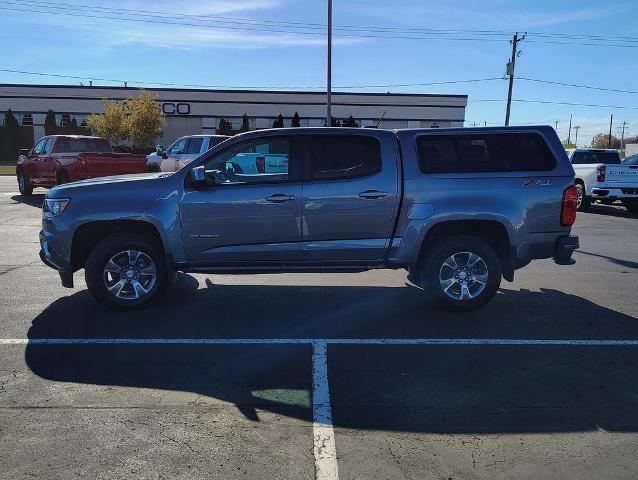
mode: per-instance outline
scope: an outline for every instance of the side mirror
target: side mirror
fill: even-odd
[[[30,149],[26,149],[24,148],[19,150],[19,156],[28,156],[30,152]]]
[[[165,147],[163,145],[159,144],[156,147],[156,153],[164,159],[168,158],[168,156],[166,153]]]
[[[189,172],[191,187],[199,189],[207,187],[205,167],[202,165],[194,168]]]

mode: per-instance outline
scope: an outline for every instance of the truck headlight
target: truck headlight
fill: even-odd
[[[43,205],[43,211],[51,213],[54,215],[59,215],[65,210],[71,200],[67,198],[45,198]]]

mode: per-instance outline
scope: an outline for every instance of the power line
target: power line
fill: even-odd
[[[92,5],[85,5],[74,3],[52,2],[41,0],[5,0],[4,4],[15,4],[25,6],[35,6],[51,8],[67,8],[99,11],[116,12],[122,15],[126,14],[133,15],[145,15],[175,18],[186,18],[201,21],[205,19],[213,19],[217,21],[244,22],[260,24],[314,28],[325,32],[326,24],[322,23],[282,21],[255,19],[206,14],[188,14],[153,10],[135,9],[129,9],[114,7],[104,7]],[[467,34],[504,36],[509,37],[514,32],[501,30],[451,29],[414,28],[361,25],[335,25],[334,28],[372,31],[370,30],[448,34]],[[624,36],[612,36],[585,34],[579,34],[555,32],[531,32],[528,34],[542,38],[559,38],[563,39],[638,42],[638,37]]]
[[[624,109],[634,110],[638,110],[638,107],[630,106],[605,105],[595,104],[579,103],[571,102],[549,101],[542,100],[522,99],[512,99],[513,102],[532,103],[573,106],[594,107],[601,108]],[[468,103],[489,102],[506,102],[506,99],[476,99],[472,100],[468,100]]]
[[[146,85],[153,85],[177,87],[208,88],[226,88],[249,89],[322,89],[326,87],[322,86],[247,86],[225,85],[197,84],[145,81],[104,78],[89,75],[83,76],[61,74],[8,69],[0,69],[0,72],[28,75],[62,78],[78,80],[88,80],[119,83],[129,82],[129,84]],[[346,89],[371,88],[390,88],[414,86],[426,86],[458,84],[484,82],[498,80],[502,80],[502,77],[491,77],[491,78],[456,80],[417,83],[395,84],[357,85],[351,85],[335,86],[335,88]]]
[[[564,86],[587,89],[618,93],[634,94],[638,94],[638,91],[628,90],[624,90],[611,88],[601,87],[579,84],[575,84],[553,81],[537,79],[522,77],[517,77],[517,79],[532,82]]]
[[[274,33],[325,36],[325,24],[318,23],[290,22],[229,17],[214,15],[201,15],[183,14],[150,10],[140,10],[56,2],[47,2],[40,0],[5,0],[1,9],[32,13],[63,15],[74,17],[91,18],[206,28],[233,30],[245,30]],[[389,27],[358,25],[335,25],[335,36],[362,38],[378,38],[420,40],[489,41],[502,42],[511,32],[493,30],[455,30]],[[638,37],[620,36],[610,37],[595,35],[534,32],[532,35],[541,39],[528,41],[536,43],[549,43],[565,45],[581,45],[632,48],[638,48]],[[213,19],[215,24],[205,23]]]

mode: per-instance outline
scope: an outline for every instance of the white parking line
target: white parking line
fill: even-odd
[[[407,339],[349,339],[345,338],[325,339],[297,338],[152,338],[35,338],[31,339],[17,338],[0,339],[0,345],[261,345],[268,344],[291,345],[312,345],[312,385],[313,429],[313,450],[315,466],[315,479],[320,480],[338,480],[338,469],[328,379],[327,350],[328,345],[463,345],[486,346],[638,346],[638,339],[518,339],[464,338],[449,339],[441,338]]]
[[[312,343],[312,381],[313,425],[315,472],[315,479],[320,480],[338,480],[338,469],[329,390],[327,356],[327,342],[317,341]]]

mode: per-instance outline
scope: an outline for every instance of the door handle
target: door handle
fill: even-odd
[[[360,192],[359,197],[366,199],[376,199],[385,197],[389,194],[388,193],[376,190],[367,190],[361,193]]]
[[[291,195],[281,194],[274,194],[266,198],[266,201],[274,203],[281,203],[294,200],[296,198],[295,197]]]

